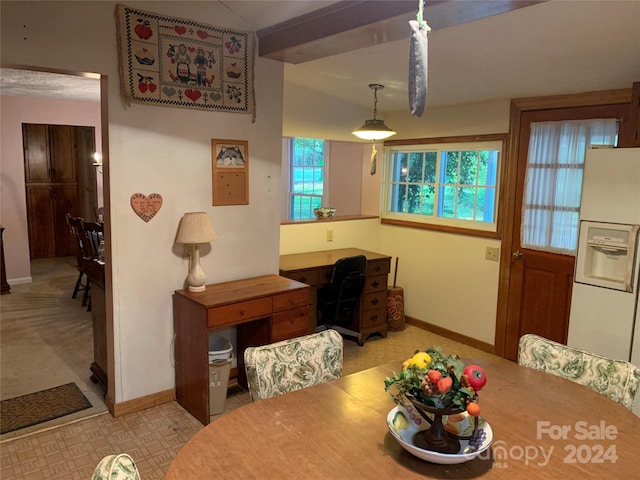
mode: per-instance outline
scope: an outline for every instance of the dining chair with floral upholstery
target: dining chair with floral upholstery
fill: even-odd
[[[525,334],[519,339],[518,358],[518,363],[523,366],[547,372],[583,385],[623,405],[631,410],[640,381],[640,368],[627,361],[615,360],[582,350],[564,345],[534,334]]]
[[[122,453],[104,456],[97,466],[93,474],[92,480],[141,480],[139,472],[132,457],[127,454]]]
[[[325,331],[261,346],[246,348],[244,354],[245,370],[250,394],[253,401],[265,399],[342,377],[343,353],[343,337],[332,328]]]

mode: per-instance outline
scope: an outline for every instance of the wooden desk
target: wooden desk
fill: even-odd
[[[176,291],[173,296],[173,309],[175,345],[176,400],[206,426],[210,419],[209,391],[208,340],[210,331],[224,327],[237,325],[237,349],[235,353],[238,363],[236,374],[240,384],[246,386],[243,353],[248,346],[258,346],[311,333],[311,325],[309,321],[309,286],[293,280],[275,275],[262,276],[206,286],[206,291],[196,293],[185,290]]]
[[[519,366],[508,360],[497,358],[466,360],[484,366],[489,380],[480,397],[482,414],[491,425],[494,436],[492,447],[487,452],[469,462],[457,465],[438,465],[423,461],[406,452],[387,430],[386,415],[395,406],[383,387],[383,379],[399,368],[401,361],[377,367],[317,386],[249,404],[222,416],[200,431],[184,446],[168,469],[165,480],[214,479],[236,478],[249,479],[295,478],[302,479],[382,479],[469,478],[524,480],[546,480],[594,478],[618,480],[637,477],[640,436],[640,419],[622,406],[585,387],[553,375]],[[587,440],[578,438],[586,431],[602,436],[607,432],[609,437]],[[601,448],[616,453],[615,462],[600,455]],[[554,435],[562,428],[568,429],[566,435]],[[550,458],[543,460],[542,451]]]
[[[386,301],[387,297],[388,274],[390,270],[391,257],[373,252],[352,248],[340,249],[284,255],[280,256],[280,275],[308,284],[312,287],[310,312],[311,324],[316,326],[317,300],[317,289],[328,283],[335,263],[340,258],[364,254],[367,258],[367,277],[361,302],[353,322],[348,328],[360,334],[359,343],[362,344],[371,334],[378,333],[386,338],[388,330]]]

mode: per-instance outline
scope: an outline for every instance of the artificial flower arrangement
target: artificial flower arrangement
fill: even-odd
[[[440,348],[431,346],[424,351],[416,351],[413,356],[403,363],[401,371],[385,379],[385,391],[389,391],[394,388],[390,395],[396,404],[406,406],[405,398],[410,398],[426,406],[451,410],[466,410],[468,414],[475,417],[479,415],[480,408],[477,402],[479,392],[485,385],[487,378],[483,369],[476,365],[465,365],[457,355],[446,355],[442,353]]]

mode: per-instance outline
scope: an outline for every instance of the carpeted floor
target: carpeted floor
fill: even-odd
[[[74,299],[70,298],[78,274],[73,257],[32,260],[32,283],[12,285],[11,294],[0,296],[0,400],[6,400],[74,382],[91,404],[90,408],[34,426],[4,434],[0,438],[4,439],[107,411],[101,387],[91,382],[90,364],[93,360],[92,316],[81,304],[82,292]]]

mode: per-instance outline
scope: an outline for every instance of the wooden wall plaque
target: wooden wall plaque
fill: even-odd
[[[216,206],[233,205],[247,205],[249,201],[248,193],[249,181],[249,162],[248,141],[212,139],[212,205]]]
[[[163,200],[161,194],[153,193],[147,196],[140,193],[136,193],[131,196],[130,203],[134,211],[140,218],[146,222],[148,222],[157,214],[161,207]]]

